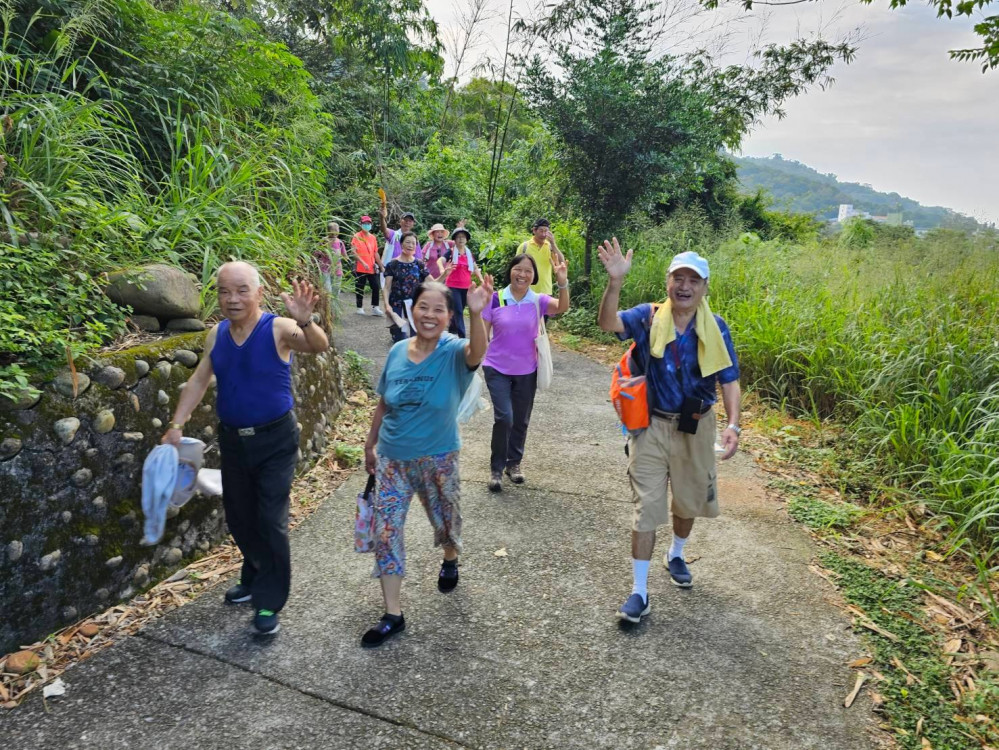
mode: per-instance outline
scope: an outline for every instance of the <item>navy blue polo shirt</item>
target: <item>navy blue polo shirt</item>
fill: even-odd
[[[646,362],[652,361],[646,369],[650,407],[667,412],[679,412],[685,397],[692,397],[701,400],[705,409],[716,402],[716,383],[726,384],[738,380],[740,376],[738,362],[728,326],[720,316],[715,316],[733,365],[707,377],[702,377],[698,361],[698,343],[693,318],[686,333],[677,332],[677,337],[666,349],[662,358],[650,357],[650,334],[651,304],[642,304],[618,314],[626,330],[618,335],[622,340],[633,339],[636,343],[637,364],[643,368]],[[677,377],[676,362],[678,358],[682,377]],[[672,354],[675,346],[677,357]]]

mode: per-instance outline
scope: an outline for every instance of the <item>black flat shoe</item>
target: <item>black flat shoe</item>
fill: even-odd
[[[397,616],[385,613],[376,625],[371,628],[362,636],[361,645],[364,648],[373,648],[379,646],[391,637],[405,629],[405,622],[404,618],[401,614]]]
[[[451,561],[445,560],[442,564],[439,574],[438,583],[439,592],[446,593],[453,591],[457,585],[459,580],[459,575],[457,559]]]

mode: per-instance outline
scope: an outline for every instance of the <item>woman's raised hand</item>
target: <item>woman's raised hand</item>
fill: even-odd
[[[475,285],[473,282],[467,296],[467,302],[470,312],[476,314],[480,314],[489,303],[494,291],[493,282],[493,278],[490,274],[485,274],[481,285]]]
[[[559,286],[564,286],[567,282],[567,260],[562,260],[561,262],[553,263],[553,269],[556,280]]]
[[[630,269],[633,255],[633,250],[628,250],[626,255],[622,255],[619,243],[615,236],[612,243],[605,240],[602,246],[598,246],[598,255],[600,260],[604,265],[609,277],[614,280],[621,280],[627,274]]]

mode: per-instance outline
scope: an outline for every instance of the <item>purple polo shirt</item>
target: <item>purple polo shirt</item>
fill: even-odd
[[[537,353],[535,340],[538,332],[538,307],[542,315],[546,313],[552,297],[529,290],[520,302],[515,301],[508,287],[497,293],[503,295],[505,305],[493,307],[491,303],[482,311],[482,319],[492,325],[492,335],[483,364],[493,368],[504,375],[526,375],[537,370]]]
[[[403,233],[401,229],[389,229],[386,236],[387,244],[393,248],[390,260],[397,258],[401,255],[402,251],[400,239]],[[422,247],[418,238],[414,255],[416,259],[423,260],[423,254]]]

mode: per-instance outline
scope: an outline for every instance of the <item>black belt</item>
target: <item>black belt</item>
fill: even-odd
[[[676,413],[663,411],[652,407],[651,412],[651,416],[661,419],[674,421],[680,419],[680,414]],[[714,404],[713,404],[706,407],[704,410],[698,417],[705,415],[713,408]]]
[[[288,421],[289,417],[293,418],[294,412],[290,410],[276,420],[261,425],[248,427],[235,427],[220,422],[220,429],[225,432],[235,433],[242,437],[248,437],[277,428],[284,425]]]

